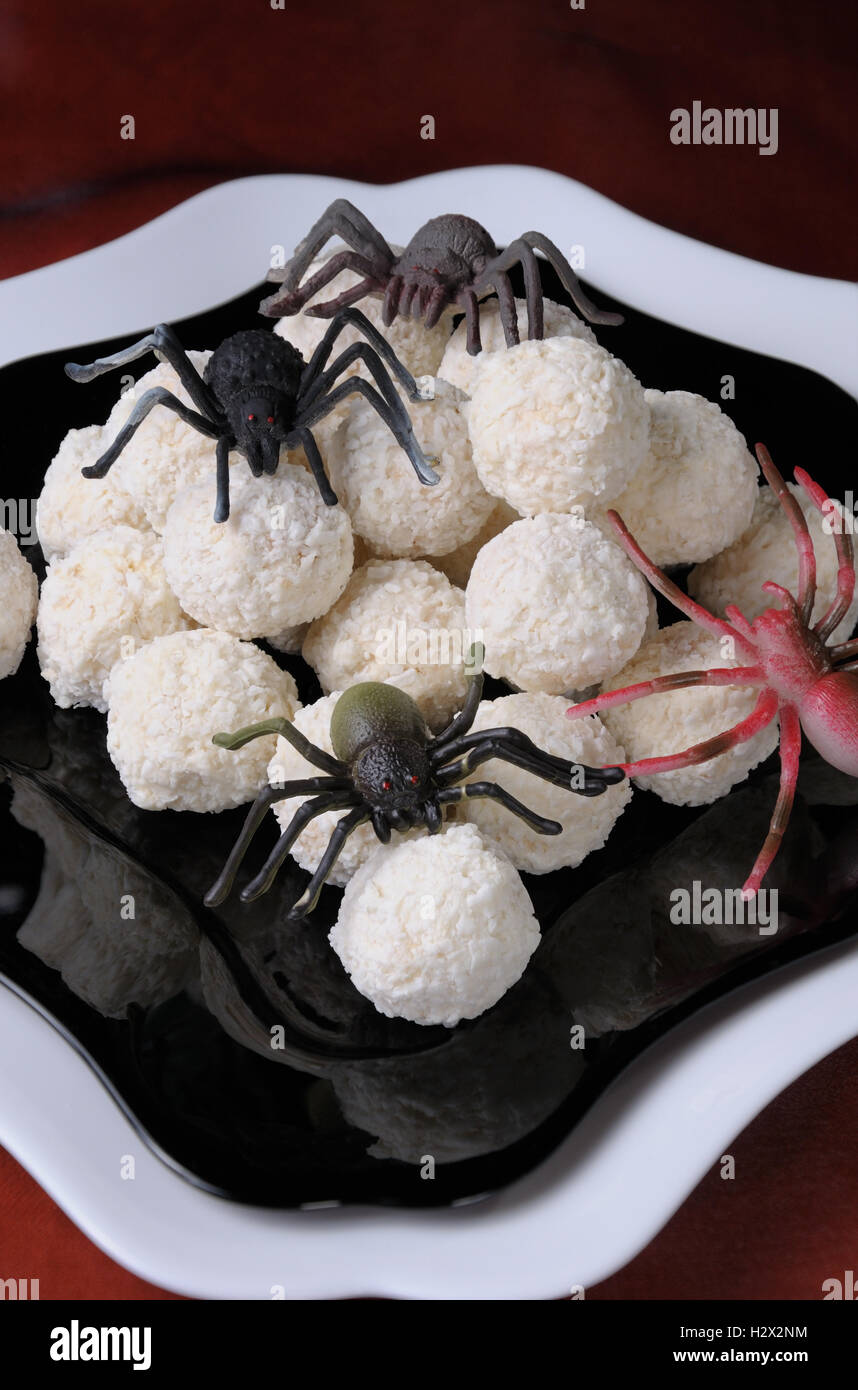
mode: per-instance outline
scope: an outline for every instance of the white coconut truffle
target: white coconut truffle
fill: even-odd
[[[327,458],[330,481],[351,519],[355,532],[363,537],[377,556],[415,558],[429,553],[442,555],[471,540],[486,522],[496,503],[483,487],[474,469],[467,422],[460,407],[465,397],[447,383],[436,378],[433,399],[408,405],[417,437],[425,453],[436,458],[433,465],[441,480],[433,486],[420,483],[408,458],[378,413],[365,401],[357,401],[333,437]]]
[[[121,524],[145,530],[148,525],[142,503],[131,495],[124,486],[114,466],[103,479],[85,478],[80,470],[95,463],[111,442],[100,424],[68,431],[46,472],[43,488],[37,504],[37,526],[39,541],[46,560],[65,555],[80,541],[97,531]]]
[[[222,811],[253,799],[267,782],[267,768],[274,751],[276,736],[258,738],[237,751],[214,746],[212,736],[276,717],[292,718],[299,704],[294,679],[260,649],[227,634],[201,629],[158,638],[115,666],[104,690],[108,702],[107,749],[133,803],[146,810]]]
[[[466,587],[476,557],[482,547],[521,516],[500,499],[494,500],[495,504],[487,519],[475,536],[454,550],[442,555],[427,555],[423,557],[448,576],[451,583],[462,589]]]
[[[476,379],[468,414],[475,466],[485,488],[524,515],[569,511],[611,501],[627,486],[646,458],[649,436],[649,412],[641,385],[625,365],[595,343],[567,336],[525,343],[490,355]]]
[[[758,489],[758,468],[740,432],[718,406],[700,396],[684,391],[662,392],[648,389],[644,394],[650,409],[650,449],[645,461],[626,488],[609,505],[618,512],[646,554],[660,567],[705,561],[733,543],[749,526]],[[590,513],[592,519],[614,536],[602,508]]]
[[[2,597],[0,608],[0,679],[16,672],[22,659],[36,614],[38,595],[38,585],[34,571],[19,549],[16,537],[10,532],[0,528],[0,593]]]
[[[490,354],[508,350],[497,299],[491,298],[480,304],[480,337],[483,351],[472,357],[467,350],[467,326],[465,320],[460,323],[447,342],[437,375],[457,386],[468,395],[472,394],[476,377]],[[596,339],[592,329],[565,306],[546,299],[544,303],[543,338],[573,337],[595,344]],[[520,341],[528,340],[528,318],[526,300],[516,299],[517,318]]]
[[[454,315],[458,310],[445,310],[435,328],[426,330],[423,319],[397,317],[390,326],[385,326],[382,317],[383,300],[376,296],[367,296],[355,305],[387,341],[405,367],[415,376],[436,375],[451,332]],[[330,325],[331,320],[313,317],[304,313],[279,319],[273,331],[294,345],[308,361]],[[345,270],[308,301],[308,307],[320,302],[328,302],[360,282],[364,277],[352,270]],[[337,337],[330,361],[352,344],[369,341],[354,325],[348,325]],[[330,247],[314,261],[303,278],[307,281],[336,253],[344,249],[338,244]],[[372,380],[364,364],[358,362],[349,367],[343,376],[358,374]]]
[[[432,729],[442,728],[462,705],[466,691],[465,662],[472,640],[466,627],[464,594],[450,584],[446,577],[422,560],[372,560],[353,573],[343,594],[325,616],[312,623],[304,643],[303,656],[314,668],[326,693],[366,680],[389,681],[413,697]]]
[[[601,711],[600,718],[625,750],[627,762],[674,754],[726,731],[750,715],[761,693],[755,686],[690,687],[648,696],[627,705]],[[699,765],[635,779],[639,786],[655,791],[664,801],[679,805],[702,805],[721,798],[774,750],[778,740],[777,720],[749,740]],[[688,620],[660,630],[619,673],[603,686],[603,690],[618,689],[677,672],[742,665],[743,660],[724,658],[720,639]]]
[[[640,647],[649,615],[646,583],[622,551],[593,525],[576,515],[545,514],[516,522],[482,548],[475,561],[466,591],[466,616],[468,628],[479,632],[486,647],[484,669],[522,689],[556,695],[583,689],[620,669]]]
[[[499,803],[487,798],[460,802],[460,813],[476,825],[487,842],[503,852],[519,870],[540,874],[580,864],[586,856],[604,845],[615,823],[632,795],[628,780],[609,787],[600,797],[585,797],[563,787],[558,787],[498,758],[481,764],[466,782],[495,782],[538,814],[563,824],[561,835],[541,835]],[[598,767],[624,762],[624,753],[596,716],[575,722],[566,718],[568,699],[539,693],[520,693],[480,703],[471,731],[511,726],[528,736],[542,750],[577,764]]]
[[[316,869],[338,821],[346,812],[340,810],[325,813],[309,822],[290,852],[300,866],[311,873]],[[333,756],[330,727],[333,710],[342,692],[336,691],[298,710],[293,721],[297,729],[318,747]],[[346,884],[360,865],[372,854],[379,843],[371,825],[361,825],[349,836],[328,878],[328,882],[341,886]],[[305,760],[287,740],[278,736],[275,751],[268,768],[268,780],[273,785],[293,780],[319,776],[319,769]],[[309,798],[297,797],[274,804],[273,811],[283,831],[302,803]]]
[[[353,569],[351,524],[343,508],[326,506],[313,479],[301,468],[282,462],[276,474],[254,477],[246,470],[232,480],[230,517],[220,524],[213,520],[216,485],[213,476],[182,491],[171,506],[164,531],[164,551],[167,576],[184,609],[200,623],[245,639],[274,635],[324,614],[342,592]]]
[[[688,579],[689,590],[698,601],[718,616],[723,616],[727,604],[735,604],[750,622],[768,607],[779,606],[777,599],[761,590],[766,581],[777,582],[796,595],[799,575],[798,557],[792,528],[771,488],[767,486],[757,490],[752,522],[738,540],[721,554],[692,570]],[[813,612],[813,622],[821,618],[834,598],[837,588],[837,562],[834,538],[823,529],[823,517],[795,484],[787,485],[804,512],[816,554],[817,576],[817,594]],[[828,640],[832,644],[848,640],[858,619],[858,589],[856,585],[856,594],[846,616]]]
[[[357,872],[346,888],[337,921],[328,938],[357,989],[388,1017],[402,1017],[421,1024],[452,1027],[465,1018],[475,1018],[496,1003],[522,974],[541,936],[525,887],[510,862],[487,845],[473,825],[451,825],[442,834],[401,841],[379,849]]]
[[[38,613],[38,654],[43,677],[49,683],[53,700],[61,707],[91,706],[103,712],[108,709],[103,686],[114,664],[154,638],[186,628],[190,624],[169,584],[165,573],[162,540],[153,532],[137,530],[128,526],[119,526],[87,536],[66,555],[50,564],[42,587]]]

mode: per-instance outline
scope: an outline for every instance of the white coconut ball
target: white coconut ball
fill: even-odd
[[[381,847],[356,873],[348,885],[329,940],[357,989],[387,1017],[402,1017],[421,1024],[452,1027],[465,1018],[475,1018],[498,1001],[521,976],[540,939],[539,926],[523,884],[510,861],[488,846],[473,825],[450,825],[443,833]]]
[[[46,560],[65,555],[80,541],[97,531],[120,525],[127,525],[140,529],[148,528],[144,507],[122,484],[116,467],[110,469],[104,479],[85,478],[80,470],[95,463],[111,442],[103,426],[94,425],[81,429],[73,429],[67,433],[46,472],[43,488],[37,504],[37,526],[39,541]]]
[[[497,783],[536,813],[563,824],[561,835],[541,835],[496,801],[486,798],[463,800],[459,812],[476,825],[486,840],[508,856],[518,870],[540,874],[580,864],[589,854],[602,847],[632,794],[628,780],[609,786],[601,796],[586,797],[554,785],[498,758],[482,763],[466,781],[470,783],[484,781]],[[519,730],[541,749],[571,762],[596,768],[624,762],[624,752],[597,717],[575,721],[567,719],[568,699],[539,693],[520,693],[480,703],[471,732],[509,726]]]
[[[530,342],[490,355],[477,377],[468,414],[475,466],[485,488],[526,516],[542,512],[565,512],[611,501],[627,486],[648,455],[649,412],[641,385],[625,365],[595,343],[566,336]]]
[[[758,491],[758,467],[735,424],[713,403],[689,392],[648,390],[644,393],[650,409],[650,446],[648,456],[627,487],[609,505],[618,512],[642,549],[660,567],[704,561],[733,543],[750,524]],[[613,535],[602,508],[591,513],[591,518]]]
[[[312,623],[304,643],[303,655],[316,672],[326,693],[366,680],[389,681],[413,697],[431,728],[441,729],[462,705],[467,690],[464,666],[472,640],[466,627],[464,594],[450,584],[446,577],[422,560],[372,560],[353,573],[343,593],[326,615]]]
[[[486,522],[496,503],[483,487],[474,469],[467,421],[460,407],[465,397],[444,381],[434,380],[434,399],[408,404],[416,436],[425,453],[436,460],[432,465],[441,478],[436,485],[425,485],[417,478],[411,463],[378,413],[365,401],[357,401],[333,437],[327,458],[330,481],[351,519],[355,532],[363,537],[377,556],[415,558],[431,553],[442,555],[471,540]]]
[[[0,593],[3,601],[0,607],[0,679],[16,672],[23,657],[37,609],[38,585],[34,571],[19,549],[15,536],[4,529],[0,529]]]
[[[727,686],[723,687],[692,687],[648,696],[629,704],[602,711],[600,717],[624,749],[628,762],[673,754],[723,733],[750,715],[761,693],[758,687]],[[721,798],[774,750],[779,737],[776,720],[751,739],[699,765],[635,779],[638,785],[656,792],[664,801],[679,805],[703,805]],[[618,689],[677,672],[747,664],[741,659],[724,657],[720,639],[688,620],[660,630],[619,673],[603,686],[603,690]]]
[[[114,664],[154,638],[186,628],[190,624],[169,584],[165,570],[162,540],[153,532],[137,530],[128,526],[119,526],[87,536],[65,556],[52,561],[42,586],[38,612],[38,654],[43,677],[49,684],[54,702],[62,707],[91,706],[103,712],[108,708],[103,686]]]
[[[520,518],[519,514],[498,498],[487,519],[475,536],[452,551],[441,555],[427,555],[423,557],[444,573],[453,584],[463,589],[466,587],[476,556],[486,543]]]
[[[216,441],[183,421],[171,410],[159,403],[149,414],[126,445],[109,472],[116,475],[115,481],[142,509],[148,525],[158,532],[163,532],[169,508],[179,491],[216,474]],[[147,391],[158,386],[164,386],[184,404],[196,409],[174,369],[165,362],[161,362],[124,391],[114,406],[103,428],[102,446],[105,450],[112,443],[138,402]],[[202,376],[211,351],[189,351],[187,356]],[[237,453],[230,460],[233,471],[240,460]]]
[[[388,327],[384,325],[382,314],[383,300],[377,296],[367,296],[355,306],[384,337],[405,367],[415,376],[436,375],[452,329],[453,317],[458,310],[445,310],[434,329],[426,330],[423,319],[397,317]],[[274,332],[296,346],[307,362],[329,327],[332,320],[313,317],[303,312],[277,321]],[[321,302],[328,302],[359,283],[365,277],[351,270],[345,270],[308,301],[308,307]],[[369,341],[354,325],[347,325],[337,337],[329,364],[344,350],[355,343]],[[302,280],[307,281],[336,253],[344,248],[334,244],[312,263]],[[357,374],[372,380],[364,364],[359,362],[348,368],[344,376]]]
[[[513,523],[485,546],[476,557],[466,591],[466,619],[469,630],[478,631],[485,646],[484,669],[522,689],[556,695],[583,689],[619,670],[641,646],[649,615],[646,583],[622,551],[593,525],[576,515],[545,514]]]
[[[346,813],[342,810],[323,813],[309,822],[290,851],[300,866],[311,873],[316,869],[339,819]],[[292,722],[300,732],[318,747],[333,756],[330,727],[333,710],[342,692],[336,691],[298,710]],[[348,882],[358,867],[372,854],[380,844],[370,824],[358,826],[347,839],[327,881],[341,886]],[[319,776],[319,769],[309,762],[284,738],[278,736],[275,751],[268,768],[268,780],[273,785],[293,780]],[[274,804],[273,811],[283,831],[307,797],[296,797]]]
[[[228,732],[276,717],[292,718],[299,707],[295,680],[257,647],[224,633],[200,629],[157,638],[114,668],[104,690],[108,701],[107,748],[132,802],[146,810],[222,811],[252,800],[267,783],[267,769],[277,741],[274,735],[258,738],[237,751],[221,748],[211,742],[215,732]]]
[[[723,616],[726,605],[732,603],[751,621],[769,607],[779,606],[779,600],[762,590],[763,582],[774,581],[796,594],[799,574],[798,557],[792,528],[771,487],[757,489],[753,517],[746,531],[727,550],[691,571],[688,580],[689,591],[700,603],[718,616]],[[817,574],[817,593],[812,620],[818,621],[831,604],[837,589],[837,561],[834,537],[823,530],[823,517],[795,484],[787,484],[806,517],[816,556]],[[848,640],[858,619],[858,589],[847,614],[829,639],[831,645]]]
[[[497,299],[489,299],[480,304],[480,337],[483,351],[472,357],[467,350],[467,326],[465,321],[460,323],[448,341],[437,372],[441,377],[457,386],[468,395],[472,394],[476,377],[490,354],[507,351],[506,340]],[[543,326],[543,338],[574,337],[592,343],[597,342],[592,329],[565,306],[546,299],[544,303]],[[528,340],[528,317],[526,301],[517,298],[515,302],[520,342]]]
[[[344,509],[325,505],[314,481],[304,469],[282,462],[276,474],[254,477],[246,470],[232,478],[230,518],[221,523],[213,521],[216,485],[213,476],[182,491],[171,506],[164,531],[164,551],[167,576],[184,609],[201,624],[244,638],[275,636],[325,613],[344,589],[352,570],[353,555],[351,525]]]

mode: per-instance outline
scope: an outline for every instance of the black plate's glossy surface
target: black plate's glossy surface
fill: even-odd
[[[676,926],[669,921],[670,891],[695,882],[722,888],[742,882],[764,833],[776,791],[777,763],[773,758],[727,799],[709,808],[681,810],[639,791],[605,847],[577,869],[526,879],[545,939],[518,985],[488,1014],[451,1032],[385,1019],[355,992],[325,940],[341,893],[327,888],[312,925],[283,924],[283,907],[306,877],[292,864],[267,899],[207,912],[200,903],[232,842],[244,812],[207,816],[146,813],[130,805],[104,748],[104,719],[92,711],[61,711],[52,705],[31,645],[19,674],[0,684],[0,818],[0,974],[69,1036],[91,1062],[149,1143],[190,1180],[238,1200],[285,1206],[327,1201],[437,1205],[495,1190],[532,1168],[556,1146],[622,1067],[677,1021],[745,981],[854,934],[858,854],[858,785],[807,756],[792,825],[770,884],[780,891],[780,929],[773,938],[748,927]],[[695,391],[719,402],[751,441],[764,439],[784,472],[802,463],[836,496],[856,484],[846,462],[858,431],[858,406],[840,389],[810,371],[689,334],[619,306],[628,322],[599,336],[648,386]],[[12,365],[0,373],[5,406],[4,495],[36,498],[46,466],[67,429],[107,417],[117,386],[108,376],[82,389],[62,376],[64,360],[91,360],[134,339],[134,327],[119,341],[84,345]],[[177,327],[187,347],[211,347],[232,330],[255,323],[259,290]],[[294,672],[304,701],[320,693],[312,672],[297,658],[276,658]],[[575,1022],[587,1028],[584,1051],[569,1046]],[[725,376],[735,382],[735,399],[720,398]],[[424,1180],[427,1155],[435,1158],[435,1180]],[[546,293],[562,298],[548,270]]]

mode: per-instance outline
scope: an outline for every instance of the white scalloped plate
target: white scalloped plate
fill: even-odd
[[[550,1158],[529,1176],[476,1206],[425,1212],[360,1208],[275,1213],[231,1204],[189,1186],[143,1145],[85,1060],[25,1002],[6,990],[0,996],[0,1139],[91,1239],[118,1261],[152,1283],[203,1298],[329,1298],[367,1294],[433,1299],[520,1299],[557,1297],[577,1284],[588,1288],[627,1262],[653,1237],[742,1128],[792,1080],[854,1035],[858,988],[858,941],[852,940],[737,990],[679,1026],[627,1069]],[[210,189],[123,238],[55,265],[0,283],[0,362],[143,329],[156,318],[178,320],[235,297],[261,278],[274,243],[291,248],[334,196],[350,197],[393,239],[404,244],[421,221],[451,207],[478,217],[502,244],[522,232],[523,219],[566,247],[584,245],[588,283],[645,312],[688,329],[815,369],[858,397],[858,286],[779,270],[700,244],[647,222],[573,181],[534,168],[497,166],[444,173],[385,187],[307,176],[270,176],[236,181]],[[119,1179],[120,1156],[136,1155],[136,1180]]]

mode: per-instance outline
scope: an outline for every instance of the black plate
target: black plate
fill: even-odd
[[[776,793],[776,756],[722,802],[697,810],[672,807],[638,791],[605,848],[576,869],[525,879],[545,935],[521,982],[487,1014],[452,1031],[385,1019],[355,991],[325,940],[341,894],[327,888],[312,925],[283,925],[284,909],[306,877],[293,864],[267,899],[207,912],[200,901],[234,839],[243,811],[207,816],[142,812],[131,805],[106,754],[103,716],[53,707],[31,647],[17,676],[0,683],[0,765],[9,775],[0,788],[0,979],[31,1001],[87,1058],[147,1143],[188,1180],[236,1200],[283,1207],[329,1201],[425,1206],[446,1204],[496,1190],[533,1168],[561,1141],[622,1068],[675,1023],[747,981],[854,934],[858,851],[858,783],[833,772],[812,753],[803,761],[800,794],[782,854],[767,884],[780,892],[780,930],[767,937],[751,926],[677,926],[669,920],[671,890],[697,881],[715,887],[742,883],[761,841]],[[719,402],[750,440],[764,439],[783,472],[803,463],[834,496],[855,485],[846,463],[858,432],[858,406],[842,390],[813,372],[679,330],[598,296],[600,305],[622,309],[627,323],[599,335],[649,387],[692,390]],[[36,498],[46,466],[68,428],[106,418],[117,389],[108,376],[83,389],[63,377],[64,360],[89,361],[134,340],[134,327],[121,340],[76,346],[4,368],[4,492]],[[237,300],[176,326],[187,347],[212,347],[232,330],[254,324],[261,286]],[[304,701],[320,694],[314,675],[300,659],[277,657],[296,677]],[[584,1050],[570,1046],[576,1021],[587,1029]],[[556,280],[546,268],[546,292],[562,300]],[[720,397],[725,376],[735,381],[735,398]],[[36,546],[28,557],[44,571]]]

